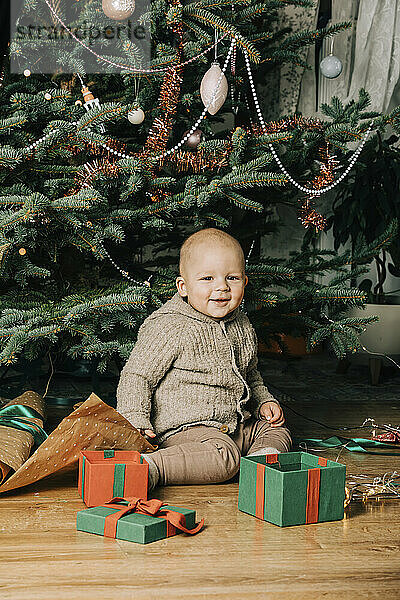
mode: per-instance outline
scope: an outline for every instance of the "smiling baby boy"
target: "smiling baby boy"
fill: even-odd
[[[249,319],[240,309],[247,281],[243,251],[238,241],[224,231],[210,228],[195,232],[183,243],[180,254],[180,275],[176,278],[177,293],[144,321],[139,331],[137,341],[121,375],[117,393],[117,410],[145,435],[158,443],[159,449],[150,455],[142,455],[150,464],[150,487],[157,485],[214,483],[229,480],[239,471],[240,456],[289,451],[291,440],[280,405],[267,389],[257,368],[257,338]]]

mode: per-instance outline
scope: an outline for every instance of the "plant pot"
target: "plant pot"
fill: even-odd
[[[367,304],[365,309],[357,308],[351,309],[348,313],[348,317],[362,318],[374,315],[379,316],[379,321],[369,324],[366,331],[360,336],[360,340],[363,346],[369,351],[384,354],[400,354],[400,305],[378,304]]]
[[[287,355],[297,357],[304,356],[321,352],[321,347],[320,345],[314,348],[311,352],[307,351],[306,343],[306,339],[303,337],[294,337],[290,335],[280,334],[283,343],[287,346],[288,350]],[[282,355],[281,350],[277,342],[273,341],[268,348],[261,340],[259,343],[259,352],[267,354]]]

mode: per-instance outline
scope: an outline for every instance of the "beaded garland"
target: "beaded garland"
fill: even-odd
[[[327,186],[316,189],[309,188],[302,186],[291,177],[280,160],[272,144],[270,142],[268,145],[274,158],[282,172],[295,187],[304,192],[312,196],[319,196],[337,186],[348,174],[354,165],[366,142],[371,132],[374,122],[373,120],[372,120],[360,144],[351,157],[348,167],[336,181]],[[252,76],[249,58],[246,49],[243,49],[249,80],[257,115],[262,128],[265,132],[266,127],[260,107],[254,83]]]
[[[312,188],[303,186],[293,179],[284,166],[271,143],[268,144],[270,150],[281,171],[296,188],[308,195],[308,199],[303,205],[303,210],[306,210],[309,205],[309,200],[318,197],[337,186],[348,174],[354,165],[366,142],[372,129],[374,122],[372,120],[360,144],[351,157],[348,167],[333,183],[331,178],[328,186],[320,186]],[[174,147],[173,147],[151,158],[155,161],[162,161],[165,157],[176,154],[187,140],[198,127],[206,115],[208,108],[212,103],[225,73],[232,55],[232,53],[235,59],[236,45],[236,36],[233,36],[230,47],[219,78],[217,82],[209,103],[204,109],[200,116],[194,124]],[[251,90],[258,119],[260,123],[262,132],[266,132],[268,128],[265,123],[259,103],[252,75],[249,57],[246,49],[243,49],[246,66]],[[130,277],[128,273],[119,267],[101,244],[100,246],[102,251],[121,275],[137,285],[149,285],[149,282],[139,282]],[[132,156],[123,152],[116,150],[105,143],[99,142],[99,144],[109,152],[119,158],[132,158]],[[58,130],[53,130],[42,137],[25,148],[25,152],[31,151],[43,141],[47,139]],[[142,72],[157,72],[170,70],[171,66],[164,69],[149,71],[145,70]],[[185,63],[180,63],[179,68],[189,63],[199,57],[194,57]],[[318,221],[321,226],[322,221],[315,220],[314,224],[318,227]],[[216,46],[214,45],[207,49],[207,51]],[[78,121],[74,121],[73,124],[77,125]],[[221,39],[229,34],[225,34]],[[248,107],[247,98],[246,103]]]

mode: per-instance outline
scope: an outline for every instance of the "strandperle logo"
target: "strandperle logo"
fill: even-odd
[[[136,0],[129,12],[115,11],[121,1],[121,10],[126,0],[112,0],[113,6],[112,19],[108,10],[104,10],[102,0],[70,0],[63,3],[63,9],[61,13],[58,3],[53,0],[39,0],[38,10],[33,10],[30,2],[23,2],[21,8],[11,0],[10,8],[11,16],[11,72],[22,73],[28,68],[32,73],[50,73],[59,72],[72,73],[79,69],[92,73],[116,73],[137,68],[149,68],[150,62],[151,43],[149,18],[150,12],[150,0]]]
[[[18,25],[16,29],[15,40],[33,39],[40,40],[48,39],[51,40],[61,40],[74,39],[74,36],[81,40],[86,40],[91,47],[100,37],[104,40],[111,40],[115,39],[122,40],[130,40],[135,39],[143,41],[148,33],[143,25],[139,25],[128,20],[126,24],[106,25],[101,28],[86,21],[76,27],[67,28],[63,26],[59,27],[55,25],[46,26],[40,25]]]

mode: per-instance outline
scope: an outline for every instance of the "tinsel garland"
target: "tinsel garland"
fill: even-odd
[[[293,117],[289,117],[266,123],[264,129],[259,125],[252,123],[251,131],[256,137],[269,134],[285,132],[296,128],[300,128],[304,131],[311,130],[319,130],[322,134],[323,130],[323,125],[321,120],[294,115]],[[299,205],[298,214],[302,224],[305,228],[314,227],[316,231],[321,231],[325,229],[327,223],[325,218],[315,210],[315,195],[311,194],[299,199]],[[320,147],[320,172],[310,183],[310,189],[322,189],[336,181],[333,172],[338,163],[329,153],[329,145],[327,141],[326,147]]]
[[[77,172],[75,176],[75,180],[79,188],[73,190],[73,193],[77,193],[82,188],[90,187],[92,183],[100,172],[101,173],[110,178],[118,176],[119,170],[118,166],[104,157],[101,158],[84,164]]]
[[[315,177],[311,183],[310,188],[315,189],[321,189],[334,182],[335,178],[333,172],[338,163],[333,156],[329,155],[329,144],[326,142],[326,146],[320,148],[320,159],[321,163],[320,170],[320,174]],[[321,231],[325,229],[327,222],[325,218],[314,209],[314,198],[313,194],[299,200],[300,206],[298,210],[299,218],[302,224],[306,228],[313,226],[317,231]]]
[[[227,142],[225,148],[209,152],[208,152],[203,149],[199,149],[195,152],[179,150],[169,157],[168,158],[168,163],[174,166],[177,172],[184,172],[191,171],[194,173],[200,173],[209,169],[218,173],[221,168],[228,166],[229,162],[229,156],[232,149],[229,141]]]
[[[271,121],[265,124],[265,128],[263,129],[260,124],[252,123],[252,132],[256,135],[264,135],[265,133],[269,134],[287,131],[291,129],[301,128],[303,130],[318,130],[323,131],[323,123],[319,119],[313,118],[309,118],[298,115],[294,115],[292,116],[283,118],[276,121]]]
[[[180,72],[182,70],[178,67],[168,71],[164,77],[160,92],[158,111],[162,116],[156,117],[150,129],[143,151],[143,156],[151,156],[153,153],[158,154],[166,149],[168,140],[172,130],[173,124],[173,116],[175,115],[180,94],[180,90],[182,79]]]
[[[182,73],[183,69],[181,65],[183,53],[183,25],[181,20],[179,11],[181,5],[179,0],[171,0],[169,14],[169,26],[178,38],[176,53],[177,64],[167,71],[163,79],[161,87],[157,111],[160,116],[156,117],[151,127],[142,153],[145,157],[154,153],[158,154],[166,150],[168,140],[172,130],[173,124],[173,117],[176,112],[179,99],[182,80]]]

